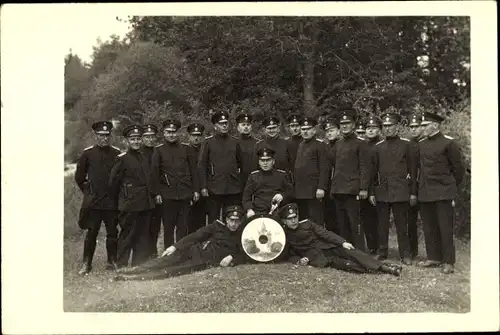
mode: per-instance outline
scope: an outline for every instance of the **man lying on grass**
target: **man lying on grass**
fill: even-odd
[[[225,211],[225,222],[217,220],[210,224],[183,238],[173,245],[167,248],[161,257],[154,259],[135,267],[122,269],[118,270],[118,275],[114,277],[114,281],[125,280],[146,280],[161,279],[185,274],[206,269],[210,267],[219,266],[226,267],[243,263],[245,259],[240,247],[241,232],[240,225],[243,214],[243,210],[241,206],[229,206]]]
[[[384,263],[374,258],[370,255],[360,250],[354,248],[354,246],[338,235],[325,229],[307,218],[299,222],[297,204],[291,203],[282,208],[279,212],[280,219],[284,223],[289,256],[289,261],[301,265],[310,265],[314,267],[331,267],[341,270],[362,273],[387,273],[396,276],[401,276],[402,267],[397,264]]]

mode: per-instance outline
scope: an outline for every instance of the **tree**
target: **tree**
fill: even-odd
[[[71,109],[80,98],[82,93],[86,88],[88,84],[89,74],[89,70],[84,65],[81,59],[70,50],[70,52],[65,58],[64,82],[65,92],[65,111]]]

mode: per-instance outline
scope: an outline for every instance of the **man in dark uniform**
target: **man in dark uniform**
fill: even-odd
[[[365,127],[363,122],[361,119],[358,124],[356,126],[356,135],[361,138],[364,139],[365,139],[366,133]]]
[[[302,140],[302,138],[300,126],[301,116],[297,114],[292,114],[287,118],[288,128],[291,136],[285,139],[289,141],[289,146],[292,157],[292,163],[294,163],[296,159],[296,156],[299,145]]]
[[[163,127],[164,141],[161,145],[157,146],[153,155],[152,172],[152,178],[155,188],[157,203],[161,203],[162,207],[162,217],[164,233],[164,247],[170,246],[174,242],[182,238],[188,234],[189,207],[190,201],[197,202],[200,197],[200,192],[199,175],[197,169],[197,157],[193,148],[185,143],[180,143],[178,133],[182,123],[176,119],[168,119],[163,122]]]
[[[224,221],[216,220],[212,223],[185,237],[166,249],[162,256],[134,268],[128,269],[123,269],[120,274],[113,278],[115,280],[144,280],[161,279],[185,274],[203,270],[211,267],[222,266],[220,267],[234,266],[245,262],[245,257],[241,249],[241,224],[243,213],[241,206],[228,206],[225,211],[224,216]]]
[[[367,199],[370,180],[370,162],[369,153],[363,139],[356,136],[355,131],[356,111],[353,109],[346,109],[341,112],[340,121],[340,126],[342,137],[333,148],[333,165],[334,173],[330,193],[333,194],[336,204],[340,235],[353,243],[356,248],[365,251],[365,238],[360,215],[360,207],[359,200]]]
[[[247,113],[240,113],[236,118],[237,126],[237,130],[239,134],[239,142],[241,150],[241,171],[240,173],[242,184],[243,189],[248,180],[249,175],[254,169],[255,155],[255,148],[257,141],[257,139],[251,135],[252,127],[252,116]]]
[[[410,248],[410,255],[413,261],[418,255],[418,233],[417,222],[418,218],[419,206],[418,201],[410,201],[410,207],[408,213],[408,233]],[[411,135],[410,142],[414,148],[417,155],[417,164],[418,162],[419,151],[418,146],[418,141],[422,139],[422,128],[420,125],[421,119],[421,115],[417,114],[413,114],[410,118],[409,126]],[[418,189],[418,170],[417,172],[417,191]]]
[[[265,138],[257,142],[256,147],[256,151],[265,147],[271,147],[275,152],[275,168],[286,171],[293,183],[293,157],[289,142],[279,136],[280,130],[280,122],[278,118],[273,116],[269,116],[263,120],[263,123]],[[258,163],[256,159],[255,168],[258,168]]]
[[[401,118],[399,114],[389,113],[383,116],[383,131],[386,139],[378,142],[374,148],[373,163],[374,179],[372,189],[375,195],[370,195],[370,201],[377,206],[379,221],[378,239],[379,237],[378,259],[387,260],[390,217],[391,209],[393,214],[397,235],[399,255],[404,265],[411,265],[411,263],[407,223],[408,210],[410,206],[410,201],[416,201],[416,192],[417,159],[416,152],[408,139],[398,136],[398,128]]]
[[[142,146],[141,150],[148,163],[149,166],[152,167],[152,159],[153,153],[155,149],[158,130],[155,124],[147,124],[143,126],[142,142]],[[161,204],[156,204],[154,209],[152,210],[150,228],[149,232],[150,236],[149,242],[150,248],[150,258],[156,258],[158,254],[157,246],[157,242],[161,224]]]
[[[124,128],[123,135],[126,139],[128,144],[128,150],[117,157],[110,174],[108,185],[110,191],[114,198],[118,199],[119,223],[121,229],[118,240],[117,264],[120,268],[128,265],[130,255],[132,251],[132,267],[147,260],[150,254],[149,229],[152,211],[155,207],[154,194],[154,188],[151,182],[150,175],[151,169],[145,156],[141,153],[142,127],[138,125],[131,125]]]
[[[370,255],[362,251],[357,249],[350,243],[340,236],[328,230],[308,219],[299,221],[298,217],[300,212],[297,208],[297,204],[291,203],[281,209],[279,215],[284,224],[288,248],[289,262],[301,265],[310,265],[314,267],[330,267],[341,270],[360,273],[387,273],[396,276],[400,276],[402,271],[401,266],[394,264],[384,263],[375,259]]]
[[[207,219],[208,213],[206,199],[205,197],[200,197],[196,202],[192,200],[190,203],[190,218],[188,224],[188,234],[196,231],[207,224]],[[187,129],[189,145],[193,148],[197,163],[200,155],[201,144],[203,140],[203,134],[205,130],[205,126],[200,123],[195,122],[188,125]]]
[[[329,191],[331,188],[331,183],[333,176],[333,159],[332,155],[334,147],[338,141],[340,136],[340,132],[338,119],[332,117],[328,117],[324,123],[323,128],[325,132],[325,136],[326,140],[325,142],[328,161],[329,170],[328,175],[328,182],[327,191],[325,195],[324,216],[325,228],[339,235],[338,225],[336,215],[336,211],[335,202],[333,197]]]
[[[301,215],[301,219],[308,217],[319,225],[324,225],[323,210],[324,212],[324,205],[323,201],[328,184],[329,172],[329,163],[325,144],[316,137],[316,129],[317,123],[316,119],[309,117],[304,117],[301,122],[301,131],[303,139],[299,146],[295,163],[294,172],[295,185],[294,186],[294,194],[295,200],[299,207]]]
[[[257,151],[260,169],[252,172],[245,187],[243,194],[243,207],[246,212],[247,217],[251,217],[257,214],[268,214],[273,203],[278,204],[285,204],[290,200],[293,193],[293,187],[285,171],[274,168],[274,150],[270,148],[264,147]]]
[[[229,116],[227,112],[224,111],[213,114],[211,120],[214,125],[216,134],[206,138],[202,145],[198,167],[201,180],[202,196],[207,197],[208,215],[209,222],[213,222],[221,217],[221,209],[226,206],[241,204],[241,199],[242,185],[240,173],[242,167],[241,150],[238,138],[228,134],[229,130]]]
[[[462,182],[465,171],[461,155],[460,149],[454,139],[441,133],[440,126],[444,118],[434,113],[425,112],[422,117],[423,134],[425,138],[419,141],[420,165],[418,199],[422,216],[427,256],[427,260],[418,264],[422,266],[427,267],[437,266],[443,262],[442,272],[446,274],[454,272],[455,255],[453,217],[454,213],[452,203],[458,192],[458,185]]]
[[[116,260],[118,230],[116,221],[117,211],[115,201],[109,194],[107,188],[107,182],[111,169],[116,158],[121,153],[119,149],[110,145],[110,137],[113,124],[107,121],[101,121],[93,124],[92,126],[95,136],[96,145],[86,148],[78,159],[76,170],[74,177],[76,183],[82,192],[84,197],[80,212],[78,224],[81,228],[87,230],[85,238],[83,256],[83,265],[79,272],[82,275],[89,273],[92,268],[92,262],[96,246],[96,240],[101,226],[101,222],[104,222],[106,230],[106,245],[108,265],[107,269],[114,269]]]
[[[368,199],[364,200],[360,200],[361,218],[365,232],[368,252],[371,254],[376,255],[379,244],[378,237],[378,214],[375,202],[373,205]],[[376,144],[381,140],[380,131],[381,133],[382,122],[378,117],[370,116],[366,121],[365,129],[366,129],[365,139],[368,151],[370,152],[370,156],[372,156]],[[371,179],[373,182],[374,175],[372,173]],[[369,193],[373,193],[373,190],[369,190]],[[371,187],[373,183],[371,181],[370,186]]]

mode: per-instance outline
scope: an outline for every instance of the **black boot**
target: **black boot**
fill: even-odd
[[[88,260],[85,260],[83,263],[81,268],[78,273],[80,275],[85,275],[92,271],[91,261],[90,263]]]

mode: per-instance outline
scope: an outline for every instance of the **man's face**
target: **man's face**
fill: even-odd
[[[286,226],[290,229],[294,230],[297,229],[297,228],[299,224],[299,220],[298,216],[294,216],[296,217],[288,218],[284,219],[284,222]]]
[[[421,136],[423,132],[423,127],[419,125],[411,125],[413,126],[409,126],[411,136],[415,139],[419,139]]]
[[[290,124],[289,127],[290,132],[292,136],[296,136],[301,135],[301,131],[300,126],[299,124]]]
[[[372,139],[376,138],[380,136],[380,132],[381,132],[380,128],[375,126],[368,126],[366,129],[366,138],[371,139]]]
[[[129,137],[127,138],[127,142],[131,150],[139,150],[141,146],[142,142],[142,138],[137,136],[132,136],[134,137]]]
[[[154,135],[143,135],[142,140],[143,145],[146,147],[154,147],[156,142],[156,136]]]
[[[397,135],[398,131],[398,124],[393,124],[389,125],[383,125],[383,132],[386,137],[393,137]]]
[[[340,133],[340,132],[339,128],[334,127],[330,127],[332,128],[327,129],[325,133],[326,138],[330,141],[334,141],[335,140],[339,137]]]
[[[228,121],[220,121],[214,124],[214,126],[215,130],[219,133],[224,134],[228,133],[229,129],[229,125]]]
[[[352,133],[353,133],[355,126],[356,125],[352,122],[347,122],[345,123],[341,123],[340,126],[340,130],[343,136],[348,135]]]
[[[110,144],[110,138],[111,138],[110,134],[95,134],[95,140],[98,146],[103,147],[109,146]]]
[[[202,135],[197,135],[189,134],[188,139],[190,144],[194,146],[197,146],[201,144],[202,139]]]
[[[241,218],[237,218],[233,217],[234,218],[228,217],[226,217],[226,226],[229,230],[233,232],[237,230],[238,230],[239,227],[241,223]]]
[[[307,128],[305,129],[301,128],[301,134],[304,139],[307,140],[311,139],[316,133],[316,128],[314,127],[310,127],[312,128]]]
[[[439,123],[435,122],[431,122],[428,124],[423,126],[422,136],[426,137],[432,135],[438,131],[439,129]]]
[[[275,126],[271,126],[265,127],[265,132],[266,136],[270,138],[274,138],[278,136],[279,132],[279,130],[278,126],[274,125]]]
[[[164,137],[167,142],[172,143],[176,142],[178,139],[178,132],[174,130],[165,129],[163,135],[164,133]]]
[[[274,165],[275,161],[273,158],[259,158],[259,164],[260,168],[264,171],[268,171],[272,169]]]
[[[250,134],[252,130],[252,126],[251,123],[247,122],[242,122],[238,124],[237,129],[240,134],[244,134],[246,135]]]

